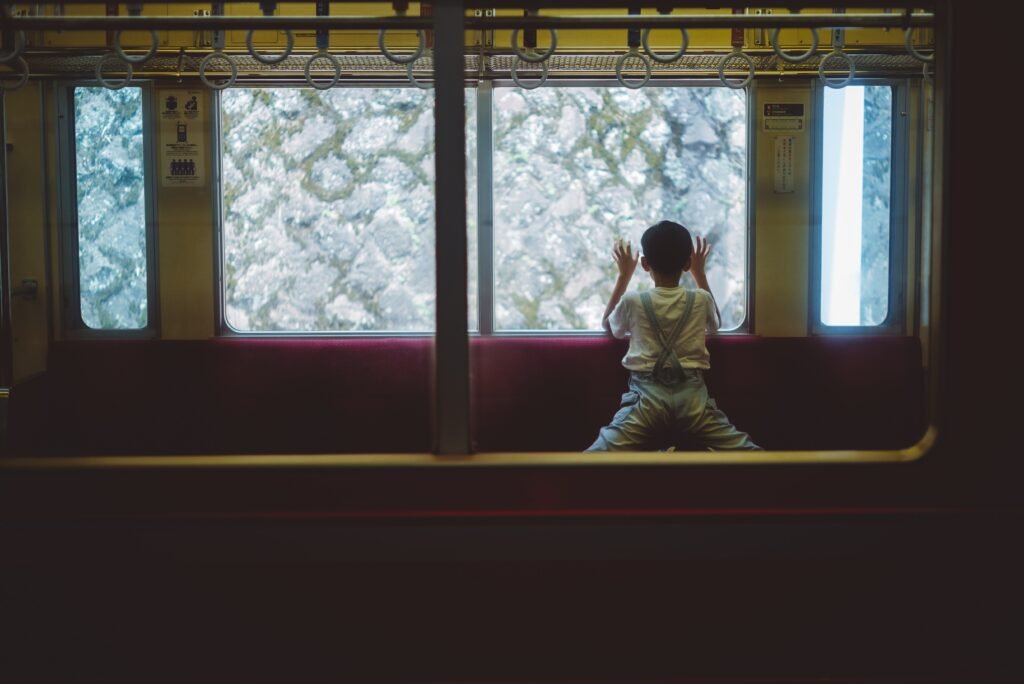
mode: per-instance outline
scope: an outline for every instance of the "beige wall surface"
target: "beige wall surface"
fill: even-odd
[[[196,187],[163,187],[158,177],[154,185],[157,190],[158,233],[157,237],[160,292],[160,336],[165,339],[202,339],[214,335],[214,196],[212,118],[210,108],[217,99],[209,93],[204,93],[199,109],[202,113],[202,136],[206,151],[201,185]],[[153,111],[158,113],[166,88],[155,88],[153,94]],[[158,148],[155,155],[158,165],[161,156]]]
[[[48,167],[40,162],[44,153],[44,129],[41,123],[42,100],[39,83],[31,83],[16,92],[5,94],[4,99],[8,153],[8,211],[11,284],[16,287],[26,280],[35,280],[38,284],[38,294],[33,298],[11,297],[12,350],[14,375],[12,379],[15,383],[45,370],[48,335],[49,305],[51,293],[47,269],[49,223],[53,223],[53,189],[44,177]]]
[[[766,81],[755,89],[754,115],[750,123],[755,133],[755,167],[753,171],[754,208],[752,224],[755,258],[753,300],[755,315],[755,333],[766,336],[799,336],[807,334],[809,288],[808,283],[809,274],[811,134],[806,125],[802,131],[764,132],[764,104],[803,104],[807,122],[811,121],[811,93],[806,82],[800,85],[776,85]],[[776,192],[774,183],[775,141],[778,135],[793,136],[793,192]]]

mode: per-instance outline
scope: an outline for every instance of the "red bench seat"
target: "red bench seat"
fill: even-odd
[[[51,346],[47,373],[12,389],[9,416],[9,451],[13,454],[124,454],[425,452],[431,449],[431,338],[240,339],[227,338],[201,341],[59,341]],[[754,336],[720,336],[709,340],[713,367],[708,379],[712,394],[734,423],[768,449],[899,448],[915,443],[924,430],[924,394],[920,344],[915,338],[762,338]],[[474,444],[478,451],[579,451],[587,447],[614,412],[628,377],[620,364],[626,343],[602,337],[492,337],[471,339],[471,391]]]

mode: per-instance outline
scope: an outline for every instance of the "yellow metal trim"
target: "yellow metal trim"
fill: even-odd
[[[422,453],[376,454],[187,455],[96,456],[76,457],[0,458],[0,470],[139,469],[262,468],[306,468],[373,467],[387,468],[430,467],[596,466],[600,467],[647,466],[802,464],[818,464],[907,462],[917,460],[934,446],[937,432],[931,426],[918,443],[905,449],[877,451],[842,450],[832,451],[694,452],[626,452],[604,453],[549,452],[494,452],[457,456]]]

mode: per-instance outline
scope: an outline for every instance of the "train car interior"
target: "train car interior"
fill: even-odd
[[[429,7],[343,4],[344,13],[321,7],[293,29],[273,29],[296,3],[253,8],[228,2],[222,31],[181,31],[207,19],[189,4],[169,4],[164,15],[127,5],[112,13],[126,26],[151,19],[168,30],[85,31],[96,8],[69,4],[60,16],[17,12],[10,19],[82,30],[12,29],[6,100],[10,170],[29,158],[39,172],[9,174],[11,352],[7,442],[11,455],[430,453],[581,452],[614,409],[625,385],[624,344],[603,338],[600,319],[615,274],[609,247],[616,238],[638,243],[642,229],[668,216],[713,243],[708,271],[722,311],[722,331],[708,345],[715,362],[707,380],[719,405],[770,451],[887,451],[890,458],[913,458],[928,444],[933,222],[930,213],[934,149],[931,21],[924,12],[865,12],[858,27],[829,27],[823,11],[694,10],[685,26],[664,8],[626,14],[623,28],[519,28],[519,18],[543,23],[537,10],[508,10],[463,17],[463,96],[451,95],[460,160],[449,160],[430,68],[440,55]],[[466,178],[460,206],[444,208],[435,167]],[[458,306],[454,345],[443,345],[438,321],[450,298]],[[365,13],[411,28],[359,29]],[[441,282],[449,273],[468,276],[450,295]],[[238,16],[253,16],[272,28],[243,30]],[[448,237],[441,212],[467,229]],[[452,434],[435,436],[434,409]],[[433,373],[433,358],[459,369]],[[643,27],[646,15],[672,28]],[[338,30],[311,30],[318,17]],[[574,23],[572,9],[549,16]]]
[[[875,7],[725,2],[600,0],[268,1],[113,3],[69,1],[0,4],[0,540],[10,560],[1,574],[13,681],[482,681],[905,682],[1012,681],[1010,616],[1022,607],[1018,563],[1004,543],[1020,526],[1003,401],[972,402],[985,379],[998,383],[1008,359],[972,337],[994,299],[973,232],[976,214],[1009,221],[1010,211],[972,191],[978,120],[980,25],[1000,23],[994,4],[920,0]],[[639,247],[644,230],[663,219],[680,223],[711,249],[682,285],[711,291],[720,324],[706,338],[708,395],[760,450],[714,450],[692,433],[662,431],[635,451],[587,452],[602,428],[629,404],[629,342],[603,330],[618,272],[613,246]],[[638,267],[627,288],[647,294],[656,284]],[[176,643],[193,655],[166,662]],[[48,643],[68,658],[43,658]]]

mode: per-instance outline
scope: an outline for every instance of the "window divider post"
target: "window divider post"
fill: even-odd
[[[436,236],[436,326],[434,350],[433,384],[434,450],[439,455],[470,454],[469,356],[468,333],[466,171],[465,148],[465,69],[463,49],[465,22],[463,0],[440,0],[433,5],[434,45]]]

